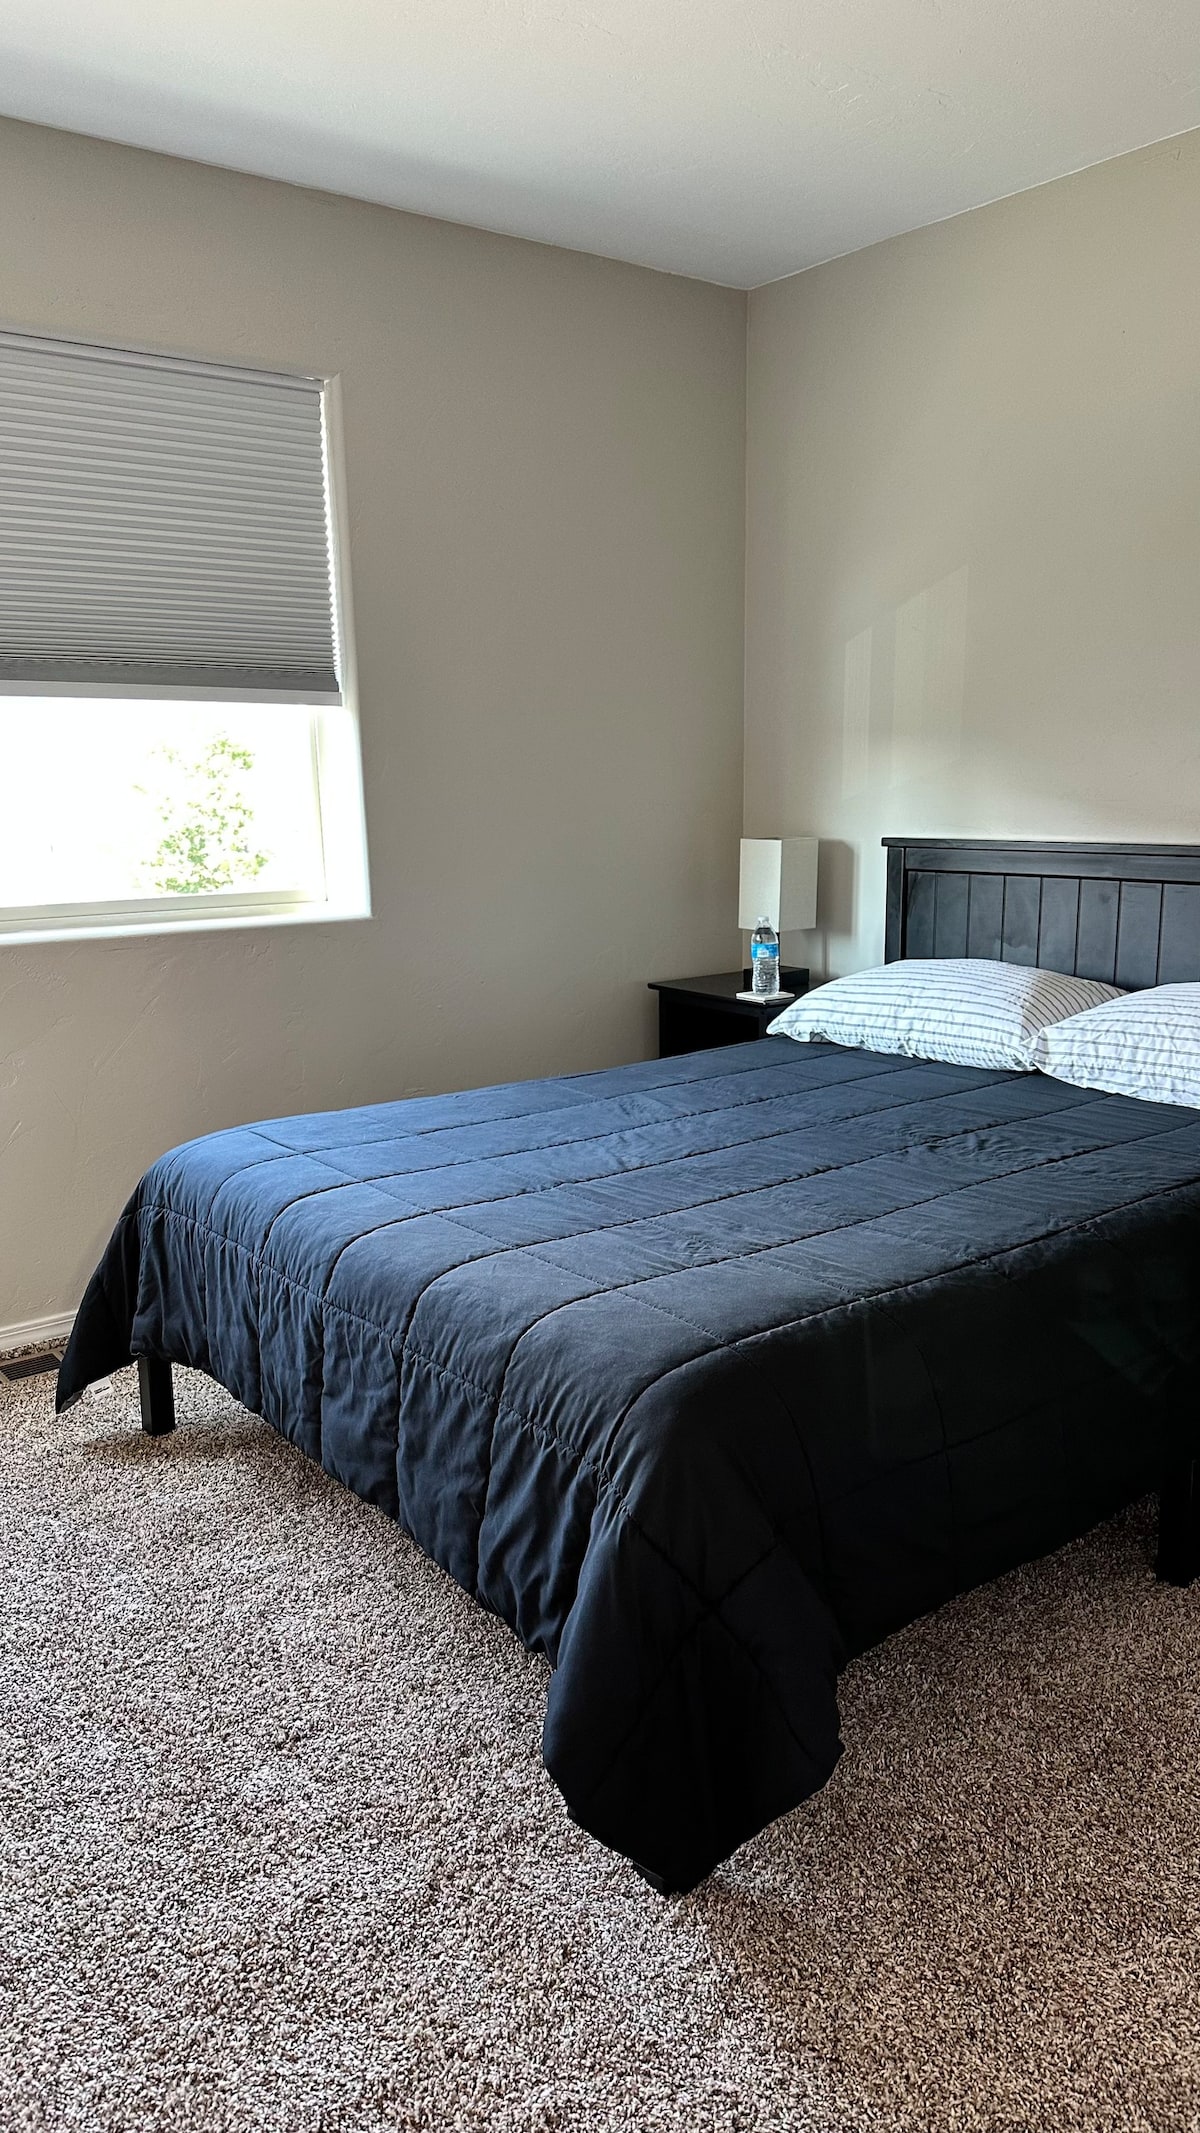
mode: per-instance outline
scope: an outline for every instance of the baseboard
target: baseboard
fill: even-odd
[[[0,1356],[28,1349],[59,1346],[69,1337],[74,1321],[73,1312],[0,1327]]]

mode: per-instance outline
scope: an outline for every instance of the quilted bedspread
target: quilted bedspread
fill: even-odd
[[[1200,1316],[1200,1113],[1087,1093],[1049,1082],[775,1039],[651,1064],[237,1128],[176,1148],[146,1172],[88,1289],[61,1372],[60,1405],[137,1353],[205,1369],[349,1488],[399,1520],[425,1551],[551,1663],[544,1756],[574,1818],[666,1889],[687,1889],[755,1831],[823,1785],[840,1754],[836,1677],[847,1656],[972,1584],[1060,1543],[1149,1487],[1195,1374]]]

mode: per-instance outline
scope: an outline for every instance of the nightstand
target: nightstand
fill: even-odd
[[[649,988],[659,995],[659,1058],[762,1038],[770,1023],[789,1002],[757,1004],[737,999],[738,992],[749,987],[749,973],[736,971],[674,981],[652,981]],[[785,967],[780,974],[781,988],[797,996],[808,990],[809,970]]]

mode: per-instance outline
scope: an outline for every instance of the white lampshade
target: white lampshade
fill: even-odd
[[[767,916],[777,933],[810,929],[816,925],[818,846],[817,838],[794,837],[781,839],[742,839],[740,849],[739,926],[752,931],[761,917]]]

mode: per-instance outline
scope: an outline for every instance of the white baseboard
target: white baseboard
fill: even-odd
[[[74,1313],[67,1313],[26,1322],[0,1326],[0,1356],[30,1348],[59,1346],[69,1337],[74,1321]]]

